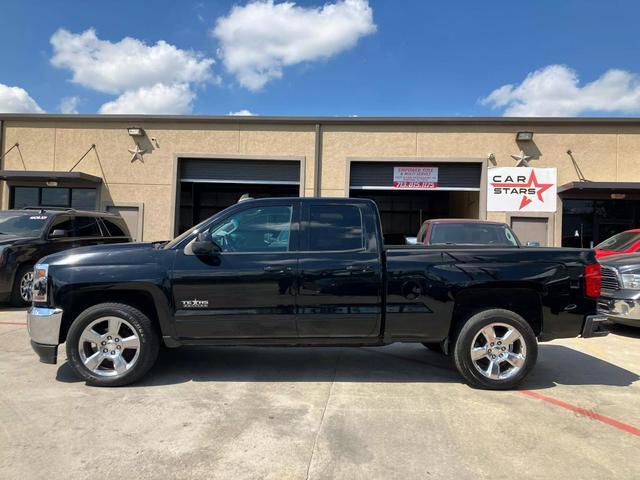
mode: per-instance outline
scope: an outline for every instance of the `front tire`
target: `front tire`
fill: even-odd
[[[527,376],[537,361],[538,348],[535,334],[528,322],[519,315],[511,311],[502,309],[491,309],[475,314],[465,322],[455,342],[453,353],[456,368],[472,387],[485,389],[504,390],[514,388]]]
[[[139,310],[128,305],[115,303],[103,303],[91,307],[82,312],[74,321],[69,330],[66,341],[67,357],[72,368],[78,376],[92,386],[122,386],[135,382],[148,372],[157,359],[160,343],[158,331],[149,317]]]

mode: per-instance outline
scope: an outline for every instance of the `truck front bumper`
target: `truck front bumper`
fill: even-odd
[[[604,315],[596,314],[598,315],[588,315],[585,319],[581,335],[584,338],[600,337],[608,335],[609,333],[608,325],[612,322]]]
[[[632,296],[624,295],[620,290],[615,296],[607,297],[601,297],[598,302],[598,312],[607,316],[612,322],[633,326],[640,327],[640,299],[636,298],[637,292]],[[625,296],[628,298],[620,298]]]
[[[28,312],[27,319],[28,332],[31,338],[31,343],[32,347],[39,357],[41,362],[55,364],[57,360],[57,351],[59,343],[60,333],[63,311],[57,308],[31,307]]]

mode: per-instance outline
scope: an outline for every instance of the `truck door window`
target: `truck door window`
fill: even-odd
[[[356,250],[364,248],[363,226],[360,209],[354,206],[344,205],[310,205],[309,251],[335,251]]]
[[[73,232],[73,225],[71,217],[64,215],[60,215],[55,218],[52,223],[49,229],[48,236],[55,230],[61,230],[65,231],[67,236],[72,236]]]
[[[248,209],[231,216],[211,229],[211,239],[221,247],[223,252],[289,252],[289,246],[292,212],[292,206],[267,206]]]
[[[98,224],[96,218],[92,217],[75,217],[73,221],[73,237],[101,237],[101,232]]]

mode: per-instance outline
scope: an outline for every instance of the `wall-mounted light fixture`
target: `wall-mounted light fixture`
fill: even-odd
[[[139,137],[144,135],[144,131],[142,128],[138,127],[130,127],[126,130],[128,130],[128,134],[133,137]]]
[[[516,141],[520,142],[521,141],[532,141],[533,139],[534,133],[530,131],[520,131],[522,132],[517,132],[516,139]]]
[[[614,200],[623,200],[626,198],[626,194],[624,193],[611,193],[610,198]]]
[[[50,180],[46,181],[46,186],[49,187],[56,187],[58,186],[58,182],[55,180]]]

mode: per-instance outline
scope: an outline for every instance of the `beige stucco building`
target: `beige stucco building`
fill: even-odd
[[[40,205],[120,211],[127,220],[135,236],[146,241],[168,239],[181,230],[235,202],[245,191],[253,195],[366,196],[377,200],[388,236],[415,235],[421,221],[435,216],[483,218],[511,223],[522,238],[550,245],[591,245],[618,231],[639,225],[640,211],[640,119],[578,118],[574,119],[457,117],[453,118],[211,117],[39,115],[0,114],[0,148],[3,209]],[[493,167],[516,167],[514,157],[523,155],[530,166],[557,168],[555,212],[529,211],[531,207],[509,211],[486,211]],[[437,167],[436,182],[421,189],[394,188],[395,168],[404,166]],[[517,132],[533,132],[533,138],[517,141]]]

